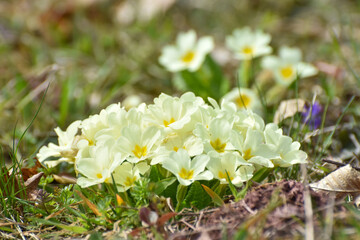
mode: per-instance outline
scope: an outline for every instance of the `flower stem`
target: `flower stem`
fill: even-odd
[[[250,84],[250,80],[251,64],[252,63],[251,59],[247,60],[244,60],[241,64],[239,70],[238,87],[241,88],[248,88]]]
[[[186,186],[179,184],[177,188],[177,195],[176,193],[177,204],[175,210],[177,213],[182,203],[185,198],[187,191],[187,186]]]

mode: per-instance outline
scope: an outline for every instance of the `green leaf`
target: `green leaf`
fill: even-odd
[[[224,76],[221,67],[210,57],[212,56],[207,56],[204,66],[209,68],[211,75],[209,83],[209,96],[217,100],[218,100],[223,96],[229,91],[230,83]]]
[[[177,202],[176,197],[177,192],[177,188],[179,184],[178,181],[176,181],[174,182],[165,189],[164,190],[161,194],[163,196],[167,198],[168,197],[170,197],[174,204],[178,203]]]
[[[229,187],[236,201],[238,200],[237,197],[238,199],[238,194],[236,188],[231,181],[231,180],[227,171],[225,171],[227,176],[227,180],[229,185]]]
[[[208,91],[206,87],[207,86],[204,86],[200,80],[197,75],[200,74],[195,72],[190,72],[186,70],[181,72],[180,76],[185,84],[186,87],[188,91],[192,91],[193,92],[197,95],[203,97],[204,97],[207,95]]]
[[[159,181],[155,183],[155,188],[154,190],[155,194],[159,195],[160,194],[167,188],[171,185],[176,181],[176,178],[174,177],[169,177],[171,178],[167,178]]]
[[[156,165],[152,165],[150,171],[149,178],[151,182],[156,182],[160,181],[161,177],[160,179],[160,174]]]
[[[201,186],[201,184],[197,181],[195,181],[191,186],[188,192],[184,202],[186,207],[195,207],[198,209],[202,209],[206,207],[211,203],[211,199]]]
[[[56,226],[65,230],[75,233],[84,233],[88,231],[87,229],[80,226],[73,226],[67,225],[53,221],[37,218],[31,218],[31,220],[41,223],[45,225],[51,225]]]
[[[101,233],[99,232],[95,232],[91,234],[89,238],[89,240],[102,240],[103,238]]]
[[[272,169],[270,169],[265,167],[261,169],[256,172],[252,178],[253,181],[261,183],[259,182],[261,182],[268,176]]]
[[[202,184],[201,185],[205,191],[215,204],[219,206],[223,206],[225,204],[223,200],[221,199],[219,195],[218,195],[212,190],[208,187]]]

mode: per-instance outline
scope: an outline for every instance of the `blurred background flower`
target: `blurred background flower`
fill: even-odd
[[[269,45],[271,38],[270,34],[267,34],[258,29],[254,31],[249,28],[250,27],[246,27],[241,29],[234,29],[233,34],[226,37],[226,44],[229,49],[233,52],[236,59],[243,60],[250,60],[250,59],[269,54],[272,52],[272,48]]]
[[[311,130],[314,130],[319,128],[322,122],[323,108],[321,104],[317,102],[312,103],[314,104],[305,104],[304,109],[302,113],[302,121],[307,125],[308,125]]]

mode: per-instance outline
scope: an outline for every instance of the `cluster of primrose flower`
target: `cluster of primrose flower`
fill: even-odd
[[[99,114],[93,115],[82,121],[75,121],[64,132],[59,128],[54,129],[58,136],[58,145],[51,143],[47,146],[43,146],[37,155],[39,161],[49,167],[53,167],[62,162],[74,163],[78,176],[77,183],[82,187],[103,183],[115,183],[119,191],[125,191],[133,186],[135,181],[147,176],[152,165],[157,165],[175,176],[181,185],[187,186],[197,180],[204,180],[219,179],[221,184],[228,184],[228,176],[233,184],[238,186],[252,178],[253,174],[260,168],[288,167],[294,164],[306,163],[307,154],[299,149],[301,144],[282,134],[282,130],[272,123],[266,125],[261,117],[250,110],[238,110],[234,103],[224,100],[219,104],[213,99],[209,98],[210,105],[204,102],[202,98],[195,96],[192,92],[188,92],[179,97],[174,97],[164,94],[155,99],[153,104],[148,105],[144,103],[127,111],[119,104],[113,104],[102,110]]]
[[[302,54],[300,49],[284,46],[280,48],[278,56],[268,56],[272,51],[272,47],[270,46],[271,36],[260,30],[253,31],[248,27],[234,30],[232,35],[226,37],[226,46],[233,54],[235,59],[245,62],[250,62],[253,58],[262,57],[261,62],[261,67],[271,72],[276,82],[279,86],[285,87],[289,86],[298,78],[304,78],[316,75],[318,71],[312,64],[302,62]],[[198,71],[204,61],[207,54],[211,53],[215,46],[213,38],[209,36],[201,37],[198,41],[195,31],[191,30],[185,33],[180,33],[177,38],[176,45],[170,45],[163,48],[159,61],[168,71],[175,72],[186,70],[193,72]],[[257,113],[261,113],[261,104],[255,91],[247,86],[241,86],[241,89],[238,88],[234,89],[224,96],[224,98],[235,103],[239,109],[249,108]]]

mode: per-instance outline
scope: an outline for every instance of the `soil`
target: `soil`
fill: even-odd
[[[178,222],[176,228],[183,230],[169,236],[169,239],[174,239],[178,240],[183,239],[241,239],[241,237],[248,239],[257,239],[261,238],[272,239],[276,239],[280,238],[291,239],[296,236],[302,238],[305,234],[305,209],[312,211],[309,219],[314,222],[318,222],[327,206],[334,207],[334,205],[327,205],[331,202],[329,196],[320,192],[315,192],[308,188],[306,189],[303,183],[295,181],[284,181],[264,184],[254,188],[240,201],[227,204],[220,208],[204,210],[194,217],[184,213],[184,218]],[[303,204],[306,196],[310,196],[312,206]],[[316,223],[312,226],[316,229]]]

